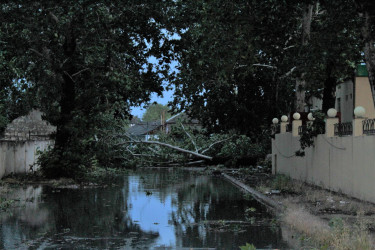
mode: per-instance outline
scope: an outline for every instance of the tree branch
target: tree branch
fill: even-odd
[[[124,141],[126,142],[122,142],[115,145],[118,146],[128,143],[131,143],[150,144],[162,146],[170,148],[183,153],[190,154],[203,159],[212,161],[213,157],[208,156],[195,152],[188,150],[175,146],[169,144],[156,141]]]
[[[28,49],[31,51],[32,51],[41,57],[45,58],[45,56],[43,54],[36,50],[32,48]]]
[[[217,141],[213,143],[206,149],[202,151],[202,155],[203,154],[212,148],[213,146],[226,141],[231,139],[235,136],[233,136],[219,141]]]
[[[278,67],[264,64],[252,64],[252,66],[257,66],[270,68],[275,69]]]
[[[74,76],[78,75],[83,72],[89,70],[89,68],[84,68],[86,69],[83,69],[73,74],[72,77],[76,77]]]
[[[195,148],[196,151],[194,152],[198,152],[198,149],[196,144],[192,137],[185,129],[182,123],[180,123],[180,124],[182,128],[186,134],[190,139]]]
[[[297,67],[295,65],[294,67],[282,76],[281,75],[280,79],[287,77],[294,72],[294,71]]]

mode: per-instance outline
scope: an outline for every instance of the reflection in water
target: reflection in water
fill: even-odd
[[[15,207],[8,213],[2,213],[0,219],[0,248],[11,249],[21,248],[38,249],[72,248],[79,249],[133,249],[191,247],[215,247],[219,249],[236,249],[247,242],[252,243],[259,248],[267,248],[286,247],[286,243],[281,240],[281,232],[279,227],[273,223],[273,217],[267,213],[266,209],[254,200],[244,199],[243,193],[225,180],[204,176],[196,176],[190,172],[175,170],[147,170],[119,178],[118,180],[109,182],[108,187],[85,189],[62,189],[45,186],[31,186],[20,188],[9,194],[9,198],[18,199],[20,206]]]

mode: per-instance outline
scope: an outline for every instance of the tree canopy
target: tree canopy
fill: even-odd
[[[99,160],[101,164],[107,165],[110,159],[100,158],[95,141],[99,140],[101,134],[115,123],[129,117],[129,107],[148,101],[151,91],[160,94],[163,89],[161,82],[168,69],[168,65],[163,63],[170,57],[168,39],[163,31],[166,15],[168,1],[91,1],[87,0],[55,2],[42,0],[33,2],[27,1],[8,1],[0,7],[0,41],[2,49],[2,74],[12,74],[3,78],[8,88],[13,88],[14,80],[23,81],[26,86],[24,92],[34,92],[34,105],[38,105],[45,114],[45,119],[57,127],[54,146],[42,167],[49,176],[71,176],[90,166],[90,162]],[[152,65],[148,59],[152,56],[159,59],[160,65]]]
[[[5,124],[33,107],[39,107],[45,114],[45,119],[57,128],[54,148],[40,158],[43,171],[49,176],[74,176],[97,164],[105,166],[119,164],[122,160],[115,158],[113,145],[103,144],[103,138],[108,138],[108,133],[122,133],[122,121],[130,118],[130,107],[150,102],[150,93],[161,94],[164,88],[162,82],[167,80],[175,89],[175,98],[172,103],[173,111],[187,111],[192,116],[199,119],[208,132],[226,133],[230,130],[251,136],[255,141],[264,140],[270,118],[303,108],[306,93],[323,98],[323,110],[334,106],[334,92],[336,84],[352,76],[357,63],[366,61],[371,84],[375,85],[374,10],[372,1],[362,0],[318,1],[314,0],[290,1],[252,0],[248,1],[202,0],[191,1],[169,0],[112,1],[70,0],[57,3],[45,0],[33,1],[19,0],[8,0],[0,6],[0,130]],[[159,120],[161,110],[167,109],[160,105],[151,105],[143,120]],[[171,60],[178,60],[178,71],[172,74],[169,68]]]
[[[165,120],[171,117],[171,113],[169,112],[170,110],[168,106],[156,103],[154,103],[147,108],[145,113],[143,114],[142,121],[149,122],[158,120],[163,119]]]
[[[334,105],[334,89],[337,83],[353,76],[355,67],[361,60],[360,20],[351,0],[343,1],[236,1],[229,2],[220,0],[210,1],[201,0],[192,2],[177,1],[177,23],[182,26],[177,26],[181,39],[177,47],[180,71],[174,81],[176,85],[175,109],[188,109],[203,122],[205,126],[215,131],[233,129],[246,134],[257,133],[263,124],[268,124],[272,117],[295,111],[295,93],[301,91],[300,87],[312,95],[322,98],[321,88],[326,90],[324,108]],[[295,83],[299,79],[307,82],[302,86]],[[304,94],[301,102],[305,102]]]

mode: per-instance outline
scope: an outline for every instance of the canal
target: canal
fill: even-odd
[[[19,187],[8,193],[8,198],[18,200],[15,207],[0,214],[0,248],[7,249],[165,249],[196,248],[239,249],[239,246],[250,243],[261,249],[287,248],[287,243],[282,240],[281,230],[276,220],[265,207],[233,185],[222,178],[199,175],[193,172],[168,169],[152,169],[139,171],[110,180],[105,186],[80,188],[70,187],[66,188],[38,185]]]

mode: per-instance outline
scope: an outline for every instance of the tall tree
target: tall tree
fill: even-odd
[[[164,119],[164,120],[170,118],[171,116],[170,110],[168,106],[156,103],[154,103],[148,107],[142,118],[142,121],[144,121],[148,122],[157,120]]]
[[[289,13],[297,10],[294,4],[280,4],[274,1],[225,1],[221,0],[209,1],[200,0],[191,2],[177,1],[180,21],[183,25],[180,29],[181,40],[177,46],[180,71],[175,82],[176,86],[176,97],[174,103],[180,109],[187,108],[209,129],[217,132],[223,130],[234,129],[239,132],[248,134],[253,133],[258,135],[260,126],[267,124],[267,120],[285,110],[289,109],[293,88],[290,78],[294,63],[290,59],[289,55],[295,53],[295,48],[290,46],[298,36],[292,32],[298,23],[298,18],[288,18]]]
[[[364,45],[363,47],[367,69],[369,74],[369,80],[371,85],[371,89],[374,101],[375,103],[375,2],[371,0],[353,0],[357,7],[358,13],[362,19],[362,25],[361,32]]]
[[[151,92],[162,93],[161,82],[169,67],[162,62],[170,57],[168,40],[162,29],[165,18],[166,7],[169,1],[153,1],[149,0],[135,1],[93,1],[89,0],[75,1],[71,0],[58,3],[44,0],[30,2],[31,1],[8,1],[0,7],[0,25],[2,52],[6,53],[6,60],[18,74],[16,78],[25,80],[30,88],[35,89],[38,103],[45,114],[45,119],[57,127],[55,138],[55,146],[46,158],[42,167],[48,176],[74,176],[89,167],[92,161],[100,160],[100,164],[106,164],[109,159],[99,157],[97,146],[100,135],[111,123],[129,117],[129,107],[147,101]],[[147,59],[152,56],[160,59],[160,67],[151,64]]]

